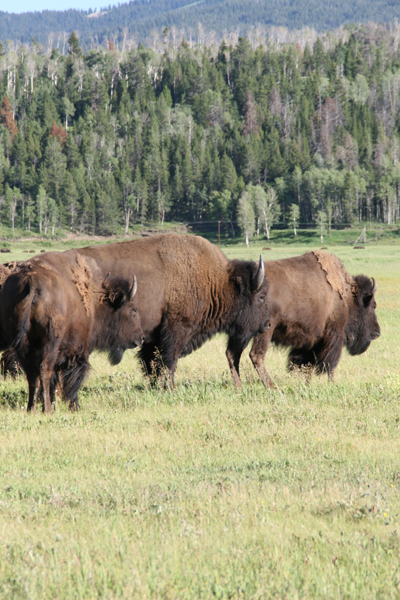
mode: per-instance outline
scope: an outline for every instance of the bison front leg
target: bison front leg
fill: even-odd
[[[267,389],[274,386],[269,377],[264,363],[264,359],[271,341],[273,331],[269,330],[261,334],[257,335],[253,338],[253,342],[252,347],[250,353],[250,358],[261,380]]]
[[[192,333],[191,328],[179,323],[171,324],[166,321],[161,330],[160,339],[158,349],[160,354],[162,369],[160,373],[165,388],[174,388],[175,384],[174,379],[179,357],[186,345],[190,343]]]
[[[344,337],[336,331],[330,329],[325,335],[321,342],[314,347],[314,351],[316,359],[316,370],[317,374],[323,373],[327,373],[330,380],[333,380],[334,373],[340,358],[344,342]]]
[[[235,385],[237,389],[242,389],[242,385],[240,377],[239,369],[240,359],[243,351],[243,347],[230,338],[227,345],[226,355],[228,362],[231,374]]]

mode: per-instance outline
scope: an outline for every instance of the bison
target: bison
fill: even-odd
[[[228,336],[227,356],[234,381],[240,387],[238,367],[234,357],[244,349],[254,335],[263,333],[269,325],[268,308],[266,297],[268,286],[264,277],[264,266],[261,256],[259,263],[234,260],[230,261],[218,248],[203,238],[197,236],[170,234],[160,234],[143,239],[78,249],[79,255],[96,263],[102,273],[111,272],[125,278],[134,271],[138,281],[137,299],[145,340],[139,352],[145,373],[158,379],[166,372],[173,387],[175,371],[179,357],[190,353],[218,332],[225,332]]]
[[[270,328],[263,333],[255,336],[250,354],[252,362],[260,378],[267,388],[271,383],[263,362],[270,343],[290,348],[288,359],[289,369],[311,366],[317,374],[326,372],[331,380],[340,357],[344,345],[351,355],[358,355],[366,351],[372,340],[379,338],[380,330],[375,311],[376,306],[375,295],[377,288],[376,282],[363,275],[353,277],[347,273],[341,261],[333,255],[322,251],[313,251],[297,257],[265,262],[265,276],[268,282],[267,302],[269,311]],[[241,351],[239,347],[232,359],[239,365]]]
[[[11,348],[27,377],[29,388],[28,411],[34,409],[39,394],[43,395],[43,411],[50,412],[56,377],[59,382],[64,400],[68,400],[72,410],[78,408],[78,392],[89,367],[88,356],[95,349],[108,352],[111,363],[116,364],[120,361],[125,350],[143,344],[143,335],[135,297],[137,286],[136,276],[132,273],[124,277],[110,273],[102,274],[94,262],[80,256],[74,251],[61,252],[50,252],[23,264],[5,280],[1,296],[1,316],[2,330],[1,349]]]
[[[16,356],[12,348],[9,348],[3,352],[0,359],[0,371],[4,378],[9,375],[14,379],[22,372]],[[12,261],[0,265],[0,297],[1,299],[2,290],[7,277],[13,272],[18,269],[22,261]],[[0,321],[0,341],[3,337],[1,326],[1,318]]]

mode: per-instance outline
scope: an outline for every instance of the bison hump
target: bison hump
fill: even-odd
[[[352,283],[352,277],[347,273],[343,264],[337,257],[330,253],[322,251],[312,251],[321,268],[324,272],[327,281],[333,290],[337,292],[343,300]]]

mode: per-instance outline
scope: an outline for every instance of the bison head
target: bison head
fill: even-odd
[[[110,320],[107,329],[107,346],[110,362],[114,365],[119,364],[126,349],[132,348],[143,345],[144,337],[135,296],[137,289],[137,281],[134,274],[132,283],[122,277],[111,276],[110,272],[103,283],[103,287],[105,291],[105,299],[111,310]]]
[[[380,327],[377,321],[375,295],[377,288],[376,281],[362,275],[358,275],[354,280],[356,284],[350,301],[349,314],[345,330],[345,344],[348,350],[351,355],[358,355],[366,351],[372,341],[376,339],[380,336]]]
[[[225,330],[230,337],[234,337],[243,348],[247,345],[251,338],[256,334],[265,331],[269,326],[269,308],[266,300],[268,284],[265,278],[265,268],[261,255],[258,265],[256,263],[236,260],[230,261],[228,269],[230,277],[235,293],[235,297],[233,309],[229,325]]]

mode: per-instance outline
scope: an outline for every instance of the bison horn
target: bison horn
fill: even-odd
[[[260,256],[259,265],[257,273],[251,282],[251,291],[258,291],[262,285],[264,281],[265,275],[265,269],[263,260],[261,254]]]
[[[377,289],[377,284],[374,278],[373,277],[371,278],[373,283],[372,294],[373,296],[376,293]]]
[[[133,275],[133,283],[128,295],[130,301],[131,300],[132,300],[135,295],[137,291],[137,279],[135,275]]]

